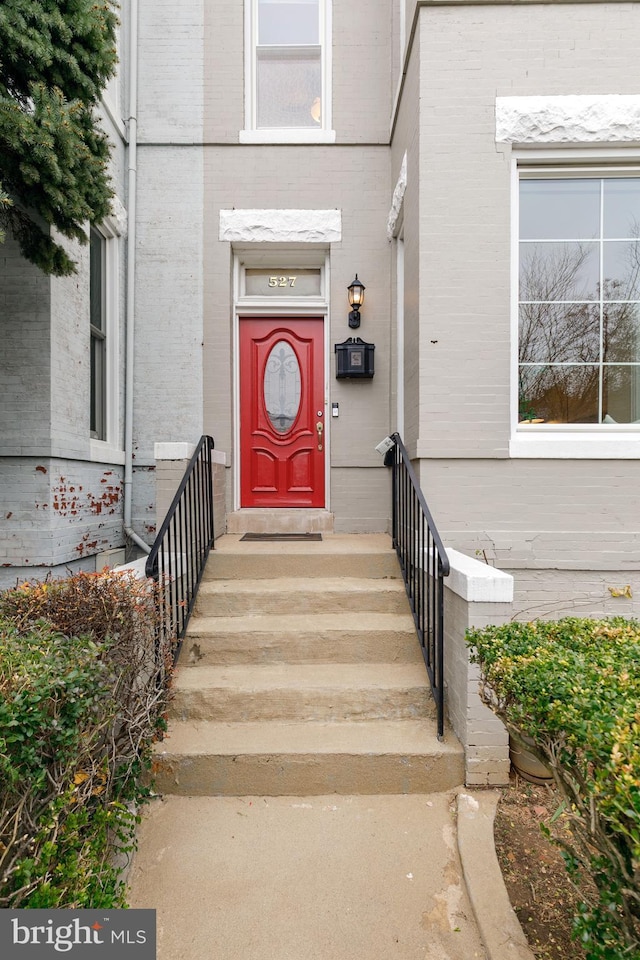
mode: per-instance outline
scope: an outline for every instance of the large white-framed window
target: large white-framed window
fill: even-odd
[[[122,458],[122,444],[119,437],[119,395],[120,391],[119,354],[119,252],[120,239],[117,226],[110,218],[101,224],[90,228],[89,241],[89,314],[90,374],[89,420],[91,453],[92,458],[118,463]]]
[[[515,424],[510,453],[515,456],[640,457],[640,166],[543,165],[519,161],[514,166],[514,338],[517,343]]]
[[[331,129],[331,0],[245,0],[245,89],[246,93],[245,130],[240,132],[240,142],[334,142],[335,134]]]

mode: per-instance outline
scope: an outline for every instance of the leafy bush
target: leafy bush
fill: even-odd
[[[533,738],[535,752],[550,768],[570,818],[572,842],[562,843],[565,860],[571,875],[577,878],[582,870],[591,874],[597,892],[592,901],[583,904],[575,926],[589,960],[617,960],[640,957],[640,622],[618,618],[607,620],[568,618],[553,622],[513,623],[468,631],[467,640],[481,669],[481,696],[512,732]]]
[[[150,766],[151,744],[163,727],[170,667],[169,651],[158,647],[158,609],[154,587],[128,576],[106,572],[39,584],[25,584],[0,596],[0,907],[110,907],[124,905],[124,889],[113,855],[132,850],[138,805],[148,793],[139,775]]]

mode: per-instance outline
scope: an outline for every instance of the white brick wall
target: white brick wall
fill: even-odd
[[[18,570],[26,570],[28,576],[45,576],[49,568],[57,568],[60,575],[64,575],[66,564],[82,561],[89,570],[95,567],[95,554],[122,545],[122,469],[111,465],[43,457],[39,458],[4,458],[0,463],[2,474],[3,506],[0,518],[0,540],[2,551],[0,586],[14,583]]]
[[[186,441],[196,444],[203,432],[202,356],[203,342],[203,217],[202,152],[201,148],[142,147],[139,151],[138,227],[137,240],[135,382],[134,415],[135,462],[138,467],[153,465],[153,446],[156,441]]]
[[[204,5],[202,0],[155,0],[151,4],[143,3],[139,5],[139,73],[138,90],[139,100],[138,131],[140,142],[183,143],[202,143],[203,121],[203,65]]]
[[[65,576],[67,569],[95,569],[95,553],[122,545],[122,467],[90,461],[89,412],[90,373],[88,248],[56,236],[77,263],[77,273],[65,278],[48,277],[20,256],[17,245],[10,236],[0,247],[0,320],[3,328],[0,368],[0,487],[2,498],[0,514],[0,587],[16,583],[16,578],[46,576],[50,570]],[[110,167],[117,192],[122,197],[123,145],[111,123],[105,125],[114,145]],[[114,388],[121,391],[123,359],[115,357]],[[123,325],[123,300],[116,304],[117,323]],[[124,269],[124,251],[117,269]]]
[[[50,372],[49,365],[51,342],[49,313],[51,281],[35,267],[22,258],[17,243],[9,236],[0,247],[0,316],[2,320],[2,361],[0,365],[0,423],[1,455],[6,456],[48,450],[50,411]]]

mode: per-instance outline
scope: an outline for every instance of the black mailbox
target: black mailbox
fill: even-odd
[[[374,357],[375,345],[364,342],[361,338],[355,337],[334,345],[336,356],[336,379],[353,379],[374,378]]]

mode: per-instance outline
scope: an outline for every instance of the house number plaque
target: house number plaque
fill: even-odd
[[[245,274],[245,292],[247,296],[288,297],[321,296],[321,271],[317,269],[298,269],[268,268],[266,269],[246,269]]]

